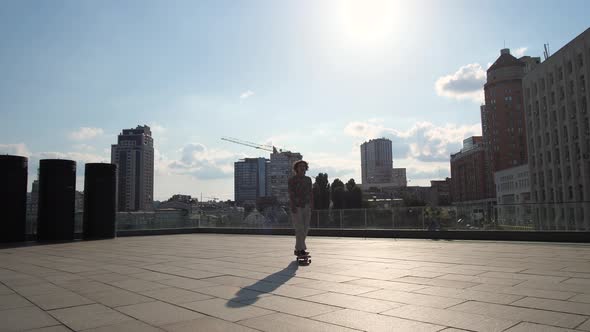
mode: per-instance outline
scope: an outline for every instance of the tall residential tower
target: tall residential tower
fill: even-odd
[[[150,128],[144,125],[133,129],[123,129],[121,134],[119,135],[117,144],[112,145],[111,156],[111,163],[117,165],[117,196],[118,211],[128,211],[151,210],[153,206],[154,168],[154,152],[153,141]]]
[[[392,177],[393,162],[392,157],[392,141],[383,137],[378,139],[372,139],[366,142],[361,145],[361,161],[362,183],[363,185],[375,183],[392,183]]]

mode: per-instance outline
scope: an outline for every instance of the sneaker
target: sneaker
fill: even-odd
[[[300,252],[300,256],[309,256],[309,252],[305,251],[306,250],[301,250]]]

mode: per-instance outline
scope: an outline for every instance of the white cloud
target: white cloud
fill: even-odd
[[[233,177],[234,166],[233,163],[238,160],[246,156],[223,150],[215,149],[208,149],[205,145],[198,143],[189,143],[178,151],[181,156],[180,160],[160,160],[159,170],[166,170],[171,173],[190,175],[196,178],[205,180],[214,179],[229,178]]]
[[[155,122],[152,122],[152,123],[148,125],[153,134],[164,134],[167,130],[168,129],[159,124]]]
[[[525,52],[529,49],[526,47],[521,47],[514,50],[513,55],[518,58],[519,58],[525,55]]]
[[[375,138],[384,137],[392,140],[393,156],[394,160],[401,159],[409,157],[426,162],[433,161],[444,161],[449,159],[449,155],[460,150],[463,139],[471,136],[480,135],[482,126],[478,123],[471,125],[467,125],[447,124],[443,126],[438,126],[428,122],[420,122],[416,123],[410,128],[404,131],[394,129],[385,127],[380,121],[374,120],[369,122],[351,122],[344,128],[344,132],[348,135],[363,141]],[[363,142],[357,141],[354,148],[358,151],[358,146]]]
[[[483,102],[484,98],[483,89],[486,79],[486,72],[480,64],[475,63],[463,66],[454,73],[439,78],[435,83],[435,91],[440,96],[461,100],[470,100],[479,103]]]
[[[248,90],[244,92],[240,95],[240,99],[246,99],[254,95],[254,92],[250,90]]]
[[[23,143],[18,143],[16,144],[0,144],[0,154],[18,155],[19,156],[30,157],[32,153],[28,150],[27,146]]]
[[[71,140],[87,140],[101,135],[104,133],[103,129],[99,128],[86,127],[82,127],[76,131],[72,132],[68,135]]]

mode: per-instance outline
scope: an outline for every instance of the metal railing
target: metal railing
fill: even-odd
[[[551,231],[584,232],[590,231],[590,203],[582,203],[486,205],[431,207],[404,207],[363,209],[315,210],[311,212],[310,228],[315,229],[416,230],[435,231],[455,230],[468,231]],[[207,228],[246,228],[263,229],[292,228],[289,210],[276,209],[260,212],[256,210],[248,211],[235,208],[221,209],[191,213],[185,210],[146,211],[140,212],[118,212],[116,219],[117,231]],[[27,234],[36,234],[36,217],[28,215],[27,220]],[[75,233],[82,233],[83,212],[77,212],[75,218]]]

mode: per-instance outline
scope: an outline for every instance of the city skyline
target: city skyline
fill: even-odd
[[[444,6],[375,1],[361,7],[355,2],[324,2],[320,5],[304,2],[234,4],[150,3],[62,3],[61,7],[41,3],[3,2],[0,18],[7,46],[0,56],[0,67],[6,75],[0,87],[0,152],[30,157],[29,191],[40,159],[56,157],[77,160],[79,176],[83,174],[84,162],[110,162],[110,147],[121,129],[146,124],[153,130],[155,161],[154,198],[161,201],[177,193],[233,199],[233,163],[242,158],[270,157],[265,153],[219,140],[226,135],[300,152],[310,163],[309,176],[327,172],[330,178],[361,180],[359,145],[372,138],[385,137],[393,141],[393,167],[407,167],[408,185],[428,185],[430,180],[448,177],[450,154],[459,151],[464,138],[481,135],[480,112],[486,70],[504,46],[516,55],[542,56],[542,45],[548,42],[554,52],[587,28],[583,0],[563,7],[552,3],[523,2],[506,6],[457,1]],[[78,188],[82,188],[83,178],[78,177]],[[472,22],[475,15],[482,19],[477,23]]]

